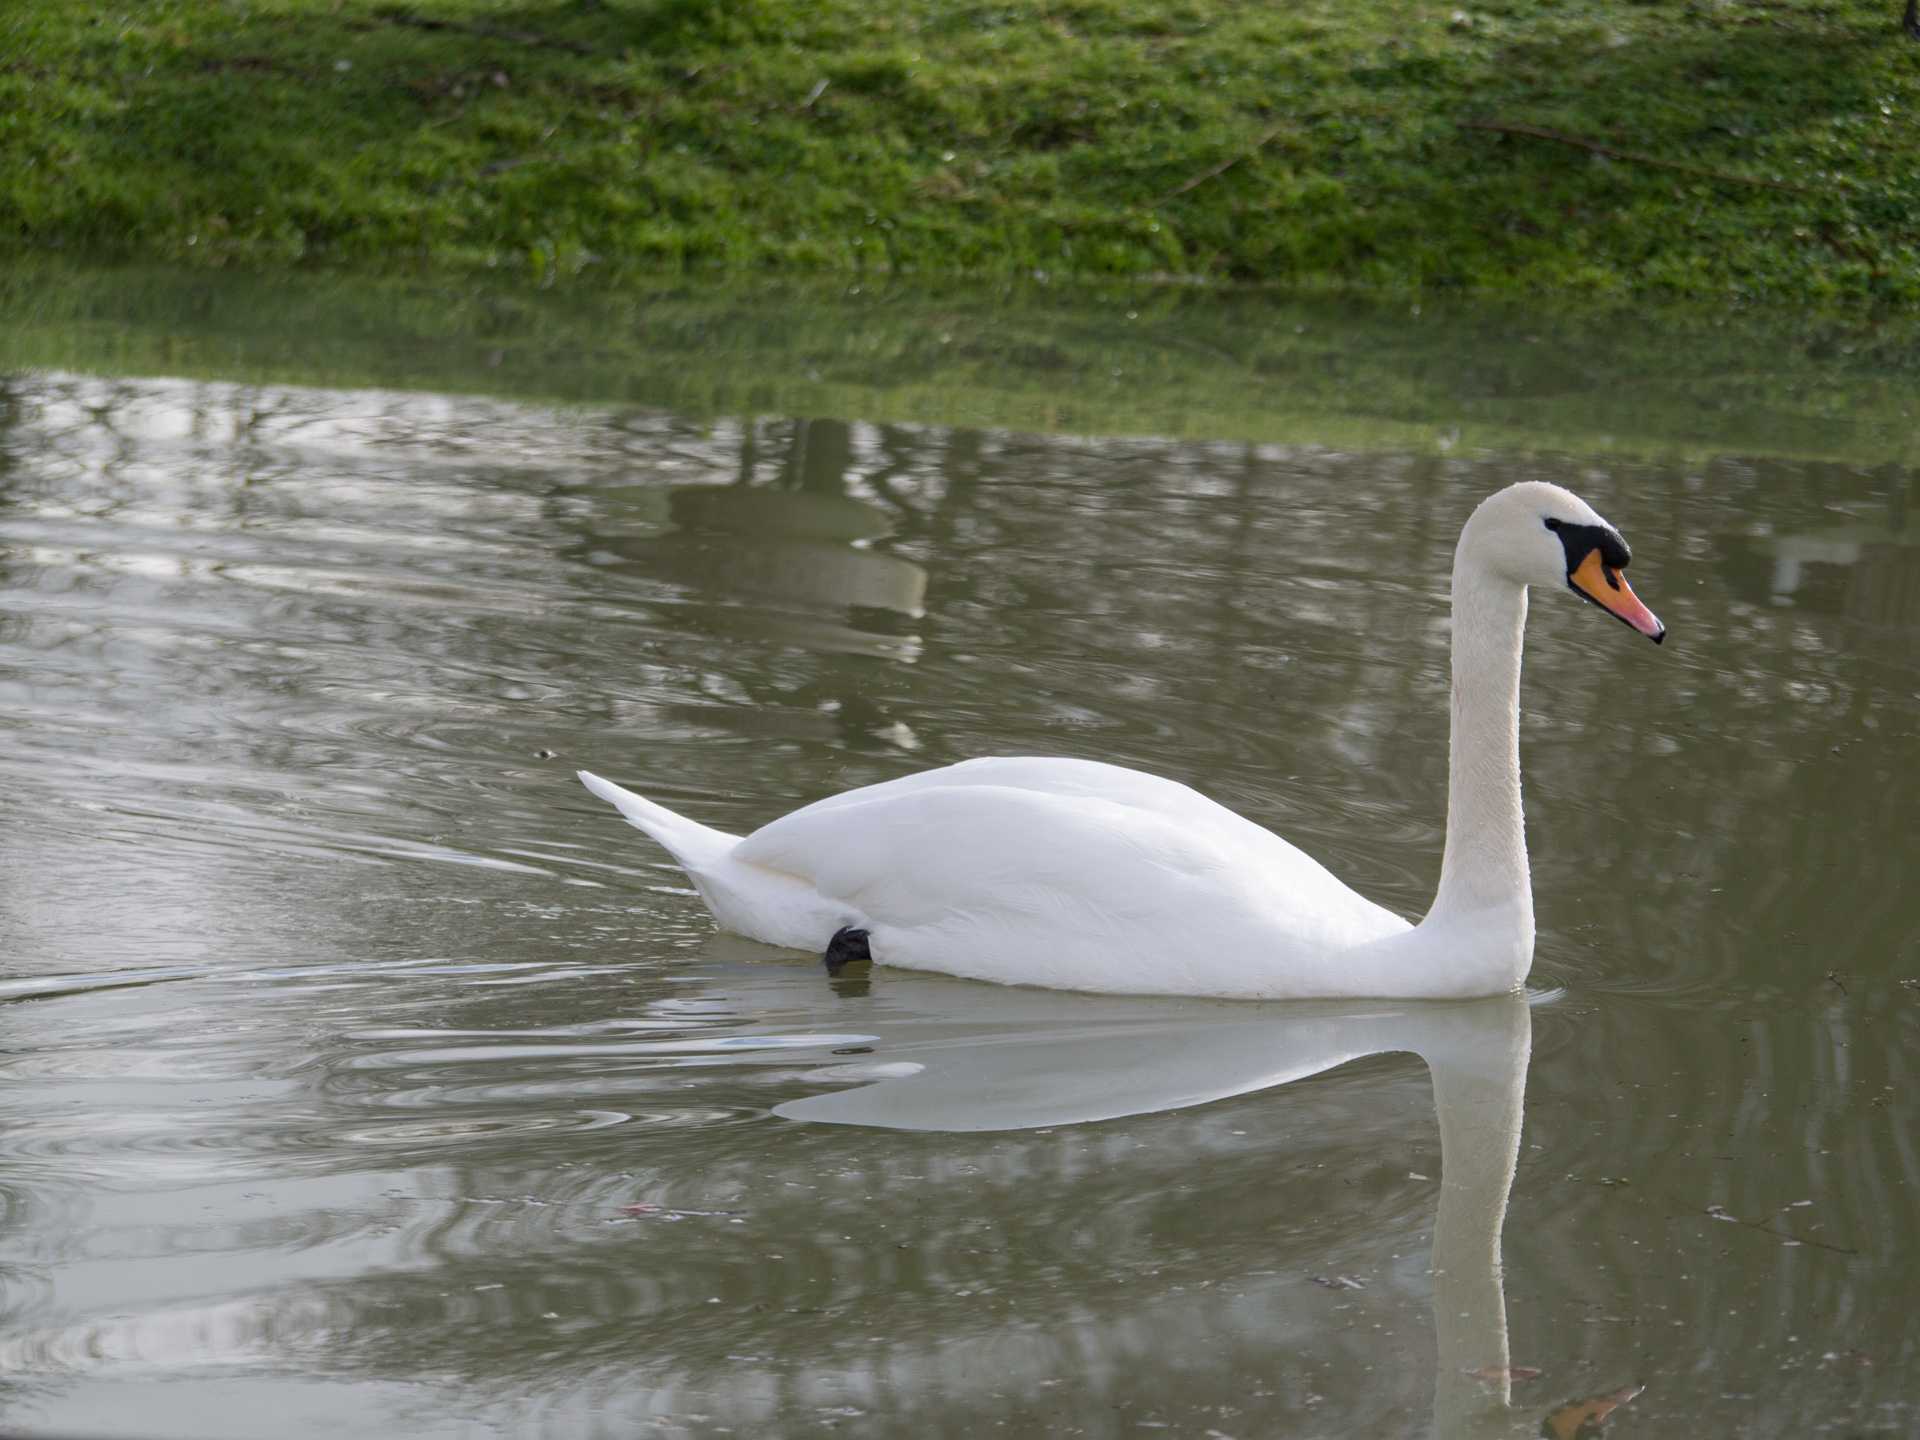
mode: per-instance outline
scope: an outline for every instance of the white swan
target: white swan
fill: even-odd
[[[1355,997],[1462,998],[1516,990],[1531,967],[1534,927],[1522,814],[1518,744],[1518,688],[1528,584],[1565,584],[1658,643],[1666,631],[1619,576],[1630,555],[1618,532],[1571,492],[1543,482],[1520,482],[1486,499],[1463,526],[1452,574],[1453,633],[1449,808],[1440,889],[1417,926],[1357,895],[1299,849],[1179,783],[1095,761],[1026,757],[977,759],[840,794],[804,807],[741,838],[703,826],[584,771],[581,780],[676,857],[723,928],[764,942],[892,965],[1003,983],[1097,992],[1253,998]]]

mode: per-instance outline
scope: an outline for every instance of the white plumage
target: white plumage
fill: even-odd
[[[1517,736],[1518,674],[1527,582],[1567,582],[1585,555],[1565,533],[1617,535],[1580,500],[1558,487],[1532,482],[1510,487],[1480,506],[1463,531],[1454,569],[1454,686],[1448,838],[1439,896],[1418,927],[1353,892],[1298,848],[1180,783],[1096,761],[1037,757],[981,758],[832,796],[773,821],[742,839],[698,824],[587,772],[580,779],[680,861],[722,927],[770,944],[820,951],[843,926],[864,930],[875,962],[983,980],[1100,992],[1254,998],[1330,996],[1456,997],[1516,989],[1529,967],[1534,933],[1520,806]],[[1613,568],[1606,579],[1625,599],[1578,589],[1656,639],[1662,633]]]

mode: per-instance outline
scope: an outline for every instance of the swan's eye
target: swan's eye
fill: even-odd
[[[1597,552],[1604,565],[1611,569],[1624,569],[1630,563],[1631,555],[1629,548],[1618,532],[1603,524],[1580,524],[1549,517],[1542,520],[1545,527],[1559,537],[1565,553],[1567,571],[1571,575],[1589,555]]]

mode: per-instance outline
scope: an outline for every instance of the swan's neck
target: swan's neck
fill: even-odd
[[[1431,908],[1419,925],[1344,953],[1342,974],[1354,993],[1433,998],[1482,996],[1520,989],[1531,966],[1534,926],[1522,812],[1518,748],[1518,687],[1526,604],[1525,588],[1490,576],[1468,561],[1456,560],[1453,585],[1452,682],[1448,818],[1440,884]]]
[[[1527,603],[1525,587],[1493,576],[1472,561],[1463,542],[1453,573],[1451,718],[1448,813],[1441,879],[1435,900],[1420,928],[1467,934],[1489,942],[1519,942],[1530,958],[1533,935],[1530,881],[1525,842],[1518,743],[1520,670]]]

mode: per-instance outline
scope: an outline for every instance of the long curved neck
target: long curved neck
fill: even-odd
[[[1344,953],[1342,973],[1351,993],[1432,998],[1464,998],[1518,990],[1530,969],[1535,936],[1522,807],[1518,747],[1519,672],[1527,603],[1525,587],[1492,577],[1465,555],[1470,526],[1456,555],[1453,590],[1451,730],[1447,832],[1439,888],[1427,915],[1414,927]]]
[[[1463,535],[1452,577],[1452,676],[1448,816],[1440,886],[1422,928],[1470,924],[1479,932],[1496,925],[1505,935],[1523,929],[1525,948],[1531,953],[1532,911],[1523,817],[1518,743],[1520,670],[1527,603],[1525,587],[1493,576],[1472,561]]]

